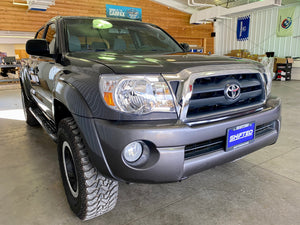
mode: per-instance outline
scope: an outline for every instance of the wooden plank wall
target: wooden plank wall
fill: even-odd
[[[27,50],[21,49],[15,49],[16,60],[17,59],[24,59],[29,58],[29,56],[26,51]]]
[[[35,31],[51,18],[59,15],[64,16],[95,16],[104,17],[106,16],[105,5],[108,4],[132,7],[142,8],[142,20],[160,26],[173,36],[178,42],[183,42],[204,47],[207,53],[209,52],[214,53],[214,40],[211,36],[211,32],[213,32],[213,24],[197,25],[193,25],[189,24],[190,15],[151,1],[149,0],[94,0],[55,0],[55,6],[50,6],[46,12],[34,11],[28,11],[26,6],[13,5],[13,0],[0,0],[0,30],[19,31]],[[15,0],[15,2],[24,3],[22,0]]]

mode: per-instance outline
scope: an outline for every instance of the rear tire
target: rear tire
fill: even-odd
[[[23,109],[26,123],[30,126],[35,127],[40,125],[39,123],[30,111],[29,108],[33,106],[33,103],[28,100],[24,92],[23,88],[21,88],[21,94]]]
[[[118,195],[118,182],[102,176],[90,162],[87,152],[87,148],[83,141],[79,130],[73,118],[69,117],[64,119],[59,123],[58,134],[58,156],[61,174],[66,195],[71,209],[81,220],[88,220],[94,218],[108,212],[114,208],[116,204]]]

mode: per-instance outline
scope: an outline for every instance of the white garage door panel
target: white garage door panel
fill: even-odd
[[[278,8],[273,8],[245,13],[231,17],[231,19],[226,19],[218,20],[215,24],[216,29],[215,48],[216,54],[222,55],[228,53],[234,49],[248,49],[251,54],[263,54],[268,51],[275,51],[275,55],[280,57],[291,56],[300,56],[300,4],[287,7],[296,6],[294,21],[294,35],[291,37],[276,37],[276,26],[277,22]],[[237,17],[250,15],[250,22],[249,39],[246,41],[237,41],[236,36]]]

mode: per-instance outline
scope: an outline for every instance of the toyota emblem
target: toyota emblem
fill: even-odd
[[[241,89],[239,85],[235,83],[233,84],[228,84],[225,90],[225,95],[228,99],[233,100],[237,99],[240,95]]]

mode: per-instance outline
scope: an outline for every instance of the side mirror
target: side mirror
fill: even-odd
[[[189,44],[185,43],[180,43],[181,47],[183,48],[185,52],[189,52],[190,50]]]
[[[42,56],[50,56],[49,46],[46,40],[44,39],[31,39],[26,42],[26,51],[29,55]]]

